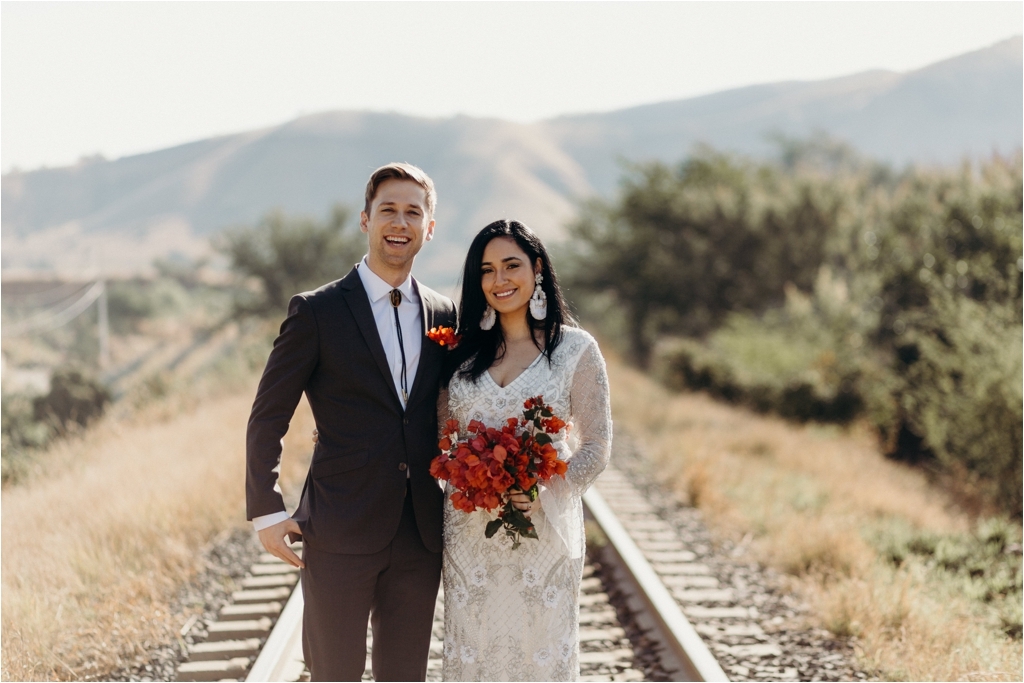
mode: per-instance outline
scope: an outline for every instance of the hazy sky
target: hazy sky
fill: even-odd
[[[94,152],[113,158],[212,136],[281,123],[301,114],[332,109],[387,110],[432,117],[466,114],[527,122],[570,112],[599,111],[702,94],[739,86],[790,79],[820,79],[876,68],[906,71],[1022,33],[1022,2],[786,3],[704,2],[356,3],[89,3],[3,2],[0,6],[0,165],[4,170],[68,164]]]

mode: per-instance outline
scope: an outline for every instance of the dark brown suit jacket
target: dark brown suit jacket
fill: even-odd
[[[367,296],[355,268],[342,279],[293,297],[263,374],[248,423],[246,492],[248,519],[285,509],[281,494],[275,489],[281,444],[298,401],[305,391],[316,422],[319,438],[297,510],[293,515],[301,529],[306,545],[331,553],[366,554],[381,551],[395,535],[402,515],[408,468],[417,527],[427,549],[440,553],[443,493],[429,473],[429,463],[437,453],[436,402],[444,348],[424,336],[421,355],[406,409],[402,409]],[[456,308],[451,300],[418,283],[425,334],[432,326],[456,326]]]

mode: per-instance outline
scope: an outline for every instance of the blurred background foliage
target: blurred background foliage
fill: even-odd
[[[2,404],[2,427],[0,431],[3,457],[0,462],[3,483],[18,478],[31,460],[33,452],[47,445],[53,438],[79,431],[101,415],[111,399],[109,391],[86,369],[75,366],[65,366],[53,371],[48,392],[39,396],[31,397],[20,394],[4,394]]]
[[[970,498],[1019,516],[1022,508],[1022,164],[1020,154],[950,169],[909,169],[899,173],[863,158],[841,144],[819,137],[801,141],[780,139],[780,158],[772,162],[755,161],[703,148],[674,168],[657,163],[628,166],[617,200],[589,202],[571,229],[571,248],[562,252],[564,279],[581,317],[673,387],[704,390],[718,397],[798,420],[870,421],[889,456],[923,464],[956,480]]]
[[[40,454],[55,440],[77,433],[105,412],[115,400],[121,411],[138,410],[187,387],[231,387],[262,367],[291,296],[340,278],[365,254],[365,240],[345,207],[337,204],[323,220],[271,211],[254,224],[226,229],[214,242],[229,270],[211,268],[206,259],[168,258],[154,261],[155,276],[106,281],[111,358],[109,367],[99,368],[98,313],[94,305],[63,326],[15,339],[5,339],[5,364],[34,370],[46,377],[32,386],[18,386],[18,382],[5,382],[2,394],[2,482],[7,484],[19,481],[37,464]],[[36,311],[13,296],[3,301],[5,319],[25,319]]]
[[[349,210],[341,205],[335,205],[327,218],[322,220],[299,216],[287,216],[277,211],[269,212],[253,226],[242,226],[226,230],[215,243],[216,248],[228,259],[230,269],[237,275],[248,280],[250,286],[236,291],[235,310],[239,315],[284,315],[289,300],[294,294],[313,289],[345,275],[366,251],[366,239],[355,224],[349,225]]]

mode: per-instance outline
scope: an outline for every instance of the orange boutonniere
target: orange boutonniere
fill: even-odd
[[[457,346],[461,339],[461,335],[456,335],[453,328],[441,326],[432,328],[427,332],[427,337],[441,346],[446,346],[453,350]]]

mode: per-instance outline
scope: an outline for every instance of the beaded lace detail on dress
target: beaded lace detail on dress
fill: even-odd
[[[486,540],[483,527],[495,514],[481,511],[467,513],[453,509],[446,489],[444,537],[445,638],[442,673],[444,680],[575,680],[579,677],[578,598],[583,566],[584,533],[581,496],[608,464],[612,435],[607,372],[595,340],[578,328],[563,328],[563,340],[549,362],[543,355],[506,387],[499,387],[486,371],[476,382],[462,380],[457,373],[439,399],[439,425],[454,417],[463,428],[474,418],[489,426],[498,426],[508,418],[521,416],[524,399],[540,394],[559,416],[572,423],[570,439],[556,443],[561,458],[568,460],[567,477],[542,490],[539,508],[532,515],[541,539],[524,539],[519,549],[512,551],[510,540],[500,533]]]

